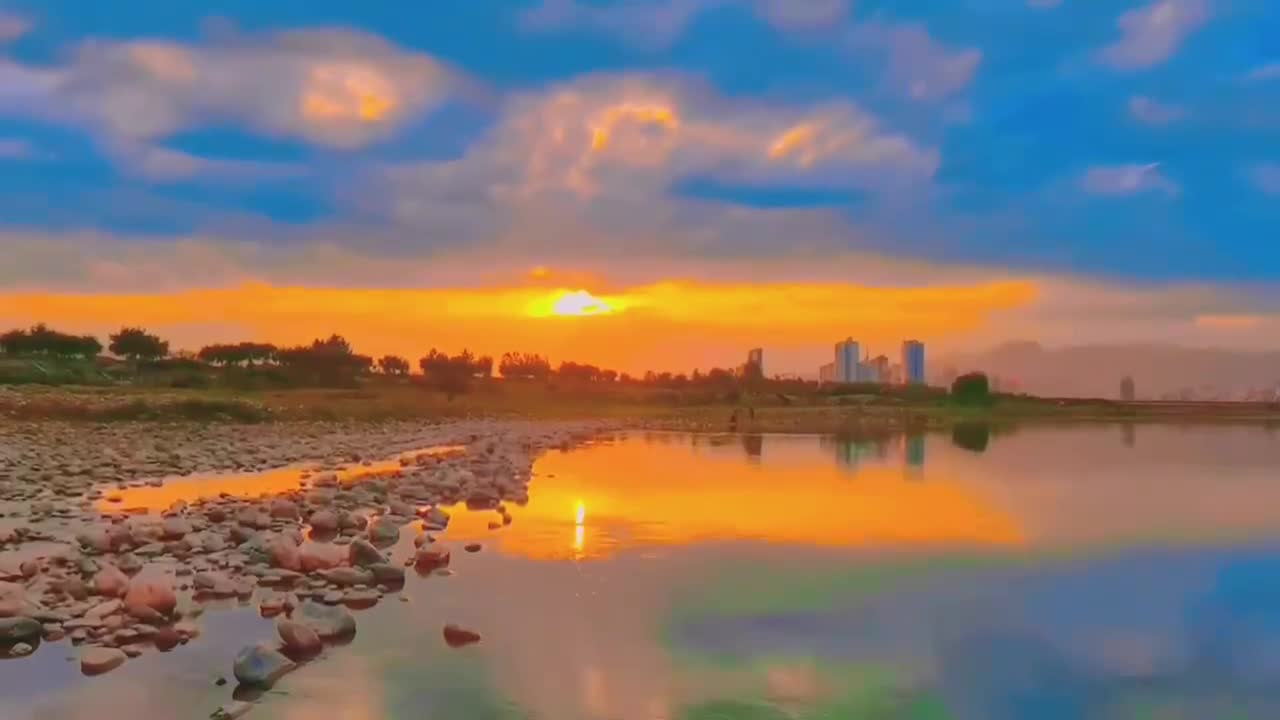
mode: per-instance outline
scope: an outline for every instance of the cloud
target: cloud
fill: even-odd
[[[1167,125],[1180,119],[1185,115],[1185,111],[1180,107],[1173,105],[1161,103],[1151,98],[1143,96],[1133,96],[1128,103],[1128,112],[1136,120],[1141,123],[1154,126]]]
[[[412,163],[386,168],[368,201],[400,223],[433,230],[434,236],[492,236],[505,232],[503,218],[518,218],[518,232],[528,234],[532,226],[560,227],[563,233],[618,237],[689,225],[692,208],[670,197],[671,188],[682,178],[712,178],[726,183],[754,187],[856,188],[875,192],[929,182],[939,163],[939,152],[881,125],[876,118],[849,101],[794,107],[720,97],[712,89],[679,75],[596,75],[508,99],[494,128],[460,159],[446,162]],[[708,241],[690,237],[695,248]]]
[[[402,50],[378,37],[354,31],[336,29],[283,32],[272,35],[225,38],[196,46],[157,41],[87,42],[68,65],[49,68],[26,67],[10,63],[0,67],[0,80],[13,79],[13,85],[0,92],[0,109],[18,113],[35,112],[87,122],[110,138],[131,143],[154,141],[183,131],[229,121],[242,123],[266,136],[299,138],[334,148],[356,148],[388,136],[404,123],[444,101],[454,77],[442,64],[423,54]]]
[[[712,10],[733,7],[744,8],[779,30],[791,32],[806,31],[828,27],[841,23],[849,14],[850,0],[623,0],[607,5],[592,4],[583,0],[543,0],[521,14],[521,23],[527,30],[548,31],[570,28],[580,28],[614,35],[633,45],[653,49],[666,48],[683,36],[697,16]]]
[[[1252,330],[1267,322],[1268,318],[1262,315],[1252,314],[1202,314],[1194,317],[1194,324],[1198,327],[1222,330]]]
[[[839,24],[848,18],[850,10],[851,0],[757,0],[755,4],[757,14],[775,27],[785,30],[798,31],[825,28]]]
[[[278,163],[217,159],[198,156],[184,151],[143,143],[115,142],[108,147],[107,152],[119,162],[126,172],[154,181],[170,182],[187,180],[244,182],[273,180],[296,176],[302,173],[302,168]]]
[[[579,0],[542,0],[540,4],[525,11],[521,16],[521,23],[527,29],[535,31],[548,31],[569,28],[581,28],[615,35],[632,44],[652,48],[667,47],[682,35],[695,17],[709,8],[724,4],[723,0],[627,0],[607,6],[590,5]]]
[[[1160,162],[1146,164],[1129,164],[1109,166],[1096,166],[1088,169],[1081,179],[1081,186],[1085,191],[1093,194],[1121,196],[1156,191],[1171,195],[1177,195],[1180,191],[1179,186],[1160,171]]]
[[[1246,80],[1259,81],[1265,81],[1280,78],[1280,61],[1277,61],[1264,64],[1250,71],[1246,76]]]
[[[17,138],[0,138],[0,158],[11,159],[20,159],[34,157],[37,153],[33,145],[28,140]]]
[[[1265,194],[1275,196],[1280,196],[1280,164],[1270,163],[1263,163],[1252,168],[1250,175],[1256,186]]]
[[[1173,55],[1187,37],[1209,20],[1210,14],[1208,0],[1156,0],[1146,6],[1126,12],[1116,21],[1122,37],[1099,53],[1101,60],[1115,68],[1125,70],[1143,69],[1162,63]]]
[[[544,0],[521,15],[524,28],[544,32],[574,27],[605,33],[651,50],[665,49],[683,36],[698,15],[718,8],[743,7],[782,33],[810,35],[819,30],[837,30],[845,36],[839,41],[822,35],[824,44],[846,52],[860,63],[868,53],[886,58],[888,80],[899,94],[918,100],[936,100],[954,95],[970,85],[983,56],[977,48],[951,50],[933,39],[923,25],[891,24],[875,20],[859,24],[851,21],[850,0],[629,0],[607,5],[595,5],[579,0]]]
[[[20,16],[7,13],[0,12],[0,43],[10,42],[19,38],[27,34],[30,30],[32,26],[31,22],[25,18]]]
[[[938,100],[952,96],[968,88],[974,78],[982,58],[981,50],[974,48],[952,50],[934,40],[923,25],[892,25],[874,21],[851,27],[847,37],[848,44],[855,49],[869,48],[883,52],[887,57],[887,74],[896,91],[915,100]]]

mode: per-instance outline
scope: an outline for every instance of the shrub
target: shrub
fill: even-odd
[[[957,377],[953,382],[951,388],[951,397],[956,402],[967,405],[976,405],[987,404],[991,401],[990,385],[989,380],[985,373],[979,372],[972,372]]]

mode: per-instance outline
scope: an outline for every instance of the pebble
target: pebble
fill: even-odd
[[[235,659],[233,666],[233,674],[241,684],[253,687],[270,687],[281,677],[296,667],[295,663],[274,648],[264,644],[244,647]]]
[[[284,644],[285,649],[301,655],[311,655],[319,652],[324,647],[318,634],[310,627],[300,622],[284,618],[279,618],[276,623],[276,630]]]
[[[313,602],[303,602],[295,612],[292,619],[305,624],[313,630],[323,639],[347,636],[356,633],[356,620],[346,608],[335,605],[325,605]]]
[[[80,657],[81,670],[84,675],[99,675],[110,671],[118,667],[126,661],[127,657],[124,652],[118,649],[102,647],[90,647],[83,650]]]
[[[473,631],[465,629],[453,624],[447,624],[443,630],[443,636],[447,645],[455,648],[477,643],[481,640],[481,636],[477,633]]]

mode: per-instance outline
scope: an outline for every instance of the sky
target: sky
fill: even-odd
[[[1262,0],[898,0],[483,0],[443,3],[226,0],[215,7],[147,0],[107,4],[52,0],[0,1],[0,326],[44,321],[69,330],[104,333],[123,324],[144,324],[184,348],[243,338],[293,344],[338,331],[368,354],[524,350],[631,370],[681,370],[742,362],[748,347],[765,346],[768,371],[813,374],[844,336],[891,356],[906,337],[948,351],[1026,338],[1052,344],[1152,342],[1252,350],[1270,348],[1280,325],[1280,5]]]

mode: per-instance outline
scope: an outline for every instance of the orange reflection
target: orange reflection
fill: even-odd
[[[745,465],[738,453],[720,453],[692,448],[685,442],[651,443],[635,440],[549,455],[538,461],[527,507],[510,508],[516,522],[499,533],[503,552],[540,559],[604,557],[625,546],[672,545],[742,539],[833,547],[875,544],[948,544],[1019,545],[1026,539],[1019,524],[972,489],[950,481],[906,479],[900,469],[868,467],[852,477],[818,453],[787,457],[784,462]],[[459,540],[487,535],[492,514],[457,511],[448,535]],[[589,523],[593,542],[586,542]]]
[[[118,496],[121,502],[110,502],[104,498],[98,501],[97,508],[103,512],[130,510],[164,511],[177,501],[190,503],[200,499],[216,498],[223,493],[242,498],[254,498],[277,495],[300,489],[301,472],[315,466],[295,465],[262,472],[198,475],[169,479],[160,487],[144,486],[108,492],[108,496]],[[354,482],[360,479],[399,470],[399,455],[392,459],[343,469],[336,472],[340,482]],[[424,453],[443,454],[462,450],[462,446],[438,446],[409,452],[402,455],[415,455]]]

